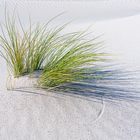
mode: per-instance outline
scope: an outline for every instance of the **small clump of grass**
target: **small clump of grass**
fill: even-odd
[[[31,74],[35,71],[44,69],[43,68],[43,64],[46,58],[46,53],[57,41],[60,37],[59,34],[63,29],[66,26],[57,27],[53,29],[48,29],[48,25],[55,17],[50,20],[44,25],[38,24],[34,26],[32,25],[30,20],[30,27],[26,31],[22,25],[20,18],[18,16],[19,22],[19,24],[17,24],[15,15],[13,15],[11,19],[8,14],[5,14],[5,24],[2,26],[1,24],[1,30],[2,32],[0,36],[0,44],[3,50],[0,50],[0,54],[6,61],[8,65],[8,67],[11,73],[16,77],[22,76],[26,74]]]
[[[101,43],[97,42],[95,38],[90,39],[86,39],[87,34],[84,30],[84,32],[76,32],[65,36],[61,42],[62,43],[57,43],[54,50],[52,47],[51,51],[46,54],[46,56],[48,59],[45,66],[43,71],[38,81],[39,85],[44,88],[51,88],[60,86],[64,84],[76,82],[91,77],[88,74],[89,69],[94,66],[98,62],[104,61],[103,55],[104,57],[105,53],[100,53],[98,52],[101,47]]]

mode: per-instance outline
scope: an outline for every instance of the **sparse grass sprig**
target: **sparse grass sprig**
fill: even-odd
[[[1,56],[6,60],[8,65],[9,65],[10,70],[14,73],[14,75],[18,77],[19,76],[24,74],[25,72],[25,66],[24,57],[26,49],[25,47],[26,43],[27,43],[25,39],[21,37],[19,32],[16,27],[15,18],[14,16],[12,19],[12,21],[9,16],[6,16],[5,19],[5,31],[1,25],[2,36],[1,34],[0,37],[1,46],[4,51],[4,54],[2,50],[0,52]]]

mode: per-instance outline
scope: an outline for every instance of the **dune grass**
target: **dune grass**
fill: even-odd
[[[92,77],[93,78],[90,74],[91,66],[93,73],[93,68],[97,62],[101,62],[104,61],[104,53],[100,53],[101,43],[96,41],[97,37],[88,38],[88,33],[86,30],[84,31],[75,32],[64,34],[59,33],[64,29],[67,24],[53,28],[48,28],[48,24],[56,17],[53,18],[45,24],[37,24],[34,26],[30,23],[28,30],[24,28],[21,21],[19,17],[18,23],[14,14],[11,18],[7,13],[5,16],[5,24],[1,26],[0,43],[2,50],[0,48],[0,55],[5,59],[12,74],[16,77],[22,76],[26,74],[32,74],[33,72],[41,70],[41,74],[38,80],[38,86],[45,88],[57,87],[65,84],[80,81],[84,79]]]
[[[12,17],[12,21],[9,16],[6,15],[5,18],[5,24],[2,26],[1,24],[1,28],[2,34],[0,36],[0,41],[2,49],[0,53],[2,57],[6,60],[9,67],[10,71],[12,71],[15,76],[19,76],[24,74],[25,72],[25,59],[26,47],[25,47],[27,43],[26,39],[20,35],[19,30],[17,30],[15,21],[15,17]]]
[[[55,48],[53,50],[53,48],[46,54],[47,60],[46,64],[42,73],[38,81],[39,85],[44,88],[48,88],[61,86],[61,85],[65,84],[79,81],[91,77],[88,74],[89,69],[95,65],[99,61],[104,61],[103,55],[104,57],[105,53],[101,53],[97,52],[101,49],[101,43],[97,42],[96,38],[88,39],[86,38],[88,34],[87,34],[86,30],[82,32],[76,32],[66,35],[61,42],[56,44],[56,46],[52,46]]]
[[[31,31],[27,37],[28,39],[28,43],[26,57],[26,68],[27,73],[33,73],[34,71],[41,70],[43,69],[44,65],[43,65],[46,58],[46,54],[49,50],[59,39],[59,33],[63,30],[64,26],[58,27],[54,29],[47,29],[47,26],[45,25],[38,25],[33,29],[32,33]]]
[[[43,69],[43,64],[45,59],[46,51],[47,51],[52,47],[54,43],[56,43],[60,36],[58,36],[59,32],[61,32],[65,26],[65,25],[51,29],[48,28],[48,24],[50,23],[53,18],[49,21],[45,25],[37,24],[33,26],[30,21],[30,25],[28,29],[24,29],[21,22],[20,18],[19,17],[19,22],[16,21],[16,17],[14,14],[10,19],[10,17],[7,13],[5,16],[5,21],[4,25],[1,25],[0,45],[1,45],[2,49],[0,51],[0,55],[5,59],[7,63],[11,73],[16,77],[18,77],[26,74],[33,73],[34,71]]]

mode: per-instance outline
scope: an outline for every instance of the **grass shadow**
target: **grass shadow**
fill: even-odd
[[[123,100],[126,101],[140,101],[140,87],[137,87],[138,84],[139,86],[140,80],[140,71],[128,71],[124,70],[117,68],[119,69],[114,68],[116,69],[108,70],[100,70],[93,73],[89,73],[92,75],[93,74],[95,78],[90,78],[90,77],[84,80],[79,82],[66,84],[49,90],[47,89],[41,89],[33,91],[32,89],[26,89],[20,88],[22,89],[14,89],[14,91],[26,92],[27,93],[45,96],[49,96],[46,94],[46,90],[47,91],[54,93],[59,94],[66,96],[69,96],[77,98],[79,98],[91,101],[97,101],[93,99],[101,100],[102,98],[106,101],[111,101],[111,102]],[[52,96],[56,96],[54,95],[52,94]],[[59,98],[58,96],[55,98]]]

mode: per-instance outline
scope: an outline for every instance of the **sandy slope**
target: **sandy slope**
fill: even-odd
[[[104,112],[101,118],[96,122],[95,121],[100,112],[102,108],[102,104],[101,101],[96,102],[95,101],[89,101],[81,98],[77,98],[50,93],[44,93],[46,95],[42,95],[23,92],[13,92],[1,91],[0,96],[0,139],[5,140],[39,140],[37,139],[44,140],[94,140],[125,140],[123,139],[132,140],[139,140],[140,134],[140,118],[139,120],[140,112],[140,103],[124,102],[124,101],[116,103],[105,103],[105,107]],[[39,91],[34,90],[34,92],[39,93],[43,93]]]

